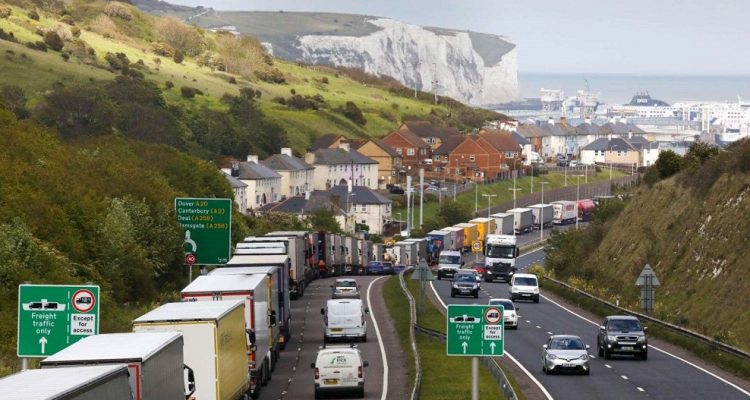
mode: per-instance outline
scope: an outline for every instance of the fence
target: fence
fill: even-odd
[[[594,296],[586,292],[560,281],[554,279],[547,276],[543,276],[544,279],[600,303],[619,311],[636,316],[641,319],[645,320],[663,327],[683,336],[697,340],[715,347],[725,352],[746,360],[750,360],[750,353],[744,351],[740,349],[718,341],[706,336],[644,314],[638,313],[624,308],[607,301]]]

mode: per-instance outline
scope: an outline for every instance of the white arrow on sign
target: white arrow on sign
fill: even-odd
[[[495,353],[495,349],[496,345],[494,342],[491,342],[490,345],[491,350],[491,354],[494,354]]]
[[[466,354],[468,345],[468,343],[464,341],[462,344],[463,349],[463,353]]]
[[[45,352],[45,348],[47,341],[48,340],[44,337],[41,337],[39,341],[39,342],[41,345],[41,353],[44,354]]]

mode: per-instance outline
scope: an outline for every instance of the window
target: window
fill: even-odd
[[[475,160],[475,155],[470,155],[469,157],[469,161],[474,162]]]
[[[397,154],[400,155],[402,155],[402,150],[401,148],[397,148],[395,149]]]
[[[260,203],[260,195],[256,195],[256,199],[255,203],[258,204]]]
[[[410,156],[414,156],[415,154],[415,149],[413,148],[408,148],[407,151],[407,155]]]
[[[367,212],[367,206],[366,204],[362,204],[360,208],[362,213]]]

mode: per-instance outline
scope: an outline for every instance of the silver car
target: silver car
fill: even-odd
[[[588,352],[589,346],[584,344],[580,337],[572,335],[552,335],[543,347],[542,362],[543,363],[542,370],[548,374],[566,371],[569,372],[577,372],[586,375],[590,374],[589,356]]]
[[[331,285],[332,289],[332,299],[354,298],[360,298],[360,289],[358,284],[355,279],[349,279],[345,278],[343,279],[336,279],[333,285]]]

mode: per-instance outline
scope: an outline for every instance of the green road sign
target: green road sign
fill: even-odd
[[[184,236],[185,264],[214,265],[221,265],[228,262],[230,254],[232,199],[200,198],[175,198],[175,209],[178,221],[182,225]]]
[[[87,336],[99,334],[99,286],[83,285],[79,286],[61,285],[19,285],[17,355],[21,357],[47,357],[61,350]]]
[[[447,321],[447,333],[446,348],[448,356],[502,356],[504,352],[504,329],[503,318],[504,310],[502,306],[490,305],[470,305],[452,304],[448,306]]]

